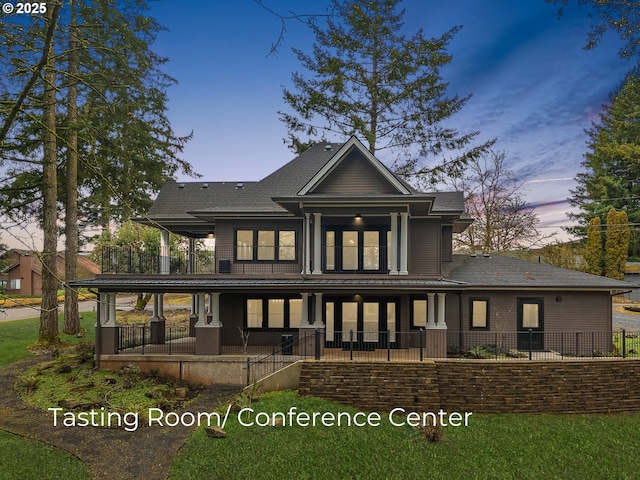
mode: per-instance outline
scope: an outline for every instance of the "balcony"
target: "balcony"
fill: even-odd
[[[299,257],[289,260],[277,260],[275,255],[271,259],[265,253],[267,246],[254,246],[258,260],[236,260],[236,248],[232,247],[210,248],[199,246],[192,253],[186,248],[169,249],[167,255],[161,255],[160,251],[150,251],[128,246],[105,246],[101,248],[100,257],[101,273],[106,274],[148,275],[167,274],[175,275],[254,274],[300,274],[302,267],[301,261]],[[241,258],[247,258],[247,247],[242,247]],[[276,251],[272,246],[271,250]]]

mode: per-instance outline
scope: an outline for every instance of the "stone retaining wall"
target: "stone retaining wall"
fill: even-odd
[[[432,412],[441,408],[447,411],[464,411],[482,413],[570,413],[640,412],[640,359],[605,359],[578,361],[455,361],[439,360],[420,363],[366,363],[307,361],[302,364],[299,394],[317,396],[368,410],[387,411],[395,407]]]

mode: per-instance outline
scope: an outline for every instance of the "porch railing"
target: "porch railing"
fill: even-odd
[[[273,249],[273,255],[264,253],[265,246],[243,247],[243,253],[241,258],[251,258],[246,252],[247,248],[255,250],[255,260],[237,260],[235,247],[197,247],[196,251],[192,252],[185,248],[172,248],[164,258],[158,250],[145,250],[131,246],[102,246],[101,251],[101,273],[120,274],[161,274],[161,265],[168,265],[168,274],[223,274],[232,273],[236,274],[291,273],[300,272],[302,264],[300,258],[288,259],[279,259],[277,249]]]

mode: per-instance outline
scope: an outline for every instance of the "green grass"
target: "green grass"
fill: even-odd
[[[39,328],[39,318],[0,322],[0,366],[9,364],[32,355],[27,348],[27,347],[37,341]],[[86,331],[84,339],[80,339],[75,336],[64,335],[62,332],[63,326],[63,316],[59,315],[59,322],[60,336],[61,340],[65,342],[76,343],[82,340],[94,340],[94,325],[96,320],[96,316],[95,312],[82,312],[81,317],[81,327]]]
[[[222,440],[208,438],[201,428],[192,436],[177,455],[170,476],[172,480],[199,479],[205,471],[208,478],[240,479],[251,478],[273,479],[290,478],[302,479],[369,478],[404,479],[420,478],[441,479],[536,479],[543,478],[584,479],[636,479],[640,468],[640,459],[637,454],[640,415],[472,415],[469,427],[446,427],[442,442],[429,444],[413,428],[392,426],[386,423],[378,427],[256,427],[241,426],[233,413],[226,427],[228,437]],[[306,412],[321,411],[357,411],[340,405],[315,398],[299,397],[294,392],[278,392],[264,395],[253,407],[256,412],[287,412],[292,405]]]
[[[68,453],[28,439],[0,430],[0,457],[1,461],[0,480],[31,479],[45,480],[49,479],[53,480],[63,478],[67,480],[84,480],[90,478],[89,472],[80,460]]]

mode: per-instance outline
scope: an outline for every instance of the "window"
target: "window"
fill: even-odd
[[[344,231],[342,237],[342,270],[358,270],[358,231]]]
[[[285,299],[268,299],[268,320],[267,324],[269,328],[284,328],[285,324]]]
[[[262,328],[263,324],[263,303],[262,299],[247,299],[247,328]]]
[[[364,233],[363,270],[379,270],[380,266],[379,263],[380,231],[365,231]]]
[[[295,231],[279,231],[278,248],[278,261],[296,261],[295,246]]]
[[[247,328],[271,328],[275,329],[296,328],[300,326],[302,315],[302,299],[298,298],[254,298],[246,300],[246,322]]]
[[[326,231],[326,238],[325,242],[326,248],[326,270],[331,271],[335,270],[336,266],[335,265],[335,231]]]
[[[265,261],[274,260],[275,256],[275,231],[264,231],[260,230],[258,233],[258,246],[257,259]]]
[[[263,261],[267,262],[280,261],[296,261],[296,232],[293,230],[236,230],[236,261]]]
[[[253,260],[253,230],[238,230],[236,236],[237,234],[236,249],[236,256],[237,260]]]
[[[412,317],[412,325],[415,327],[426,327],[427,323],[427,301],[420,299],[421,300],[415,299],[413,300]]]
[[[470,310],[471,322],[470,327],[473,329],[489,329],[489,303],[488,299],[480,298],[471,298],[470,301]]]
[[[522,328],[526,329],[530,328],[535,329],[539,328],[539,305],[536,303],[523,303],[522,308]]]
[[[10,289],[15,290],[17,290],[21,288],[21,279],[17,278],[18,279],[10,279]]]

